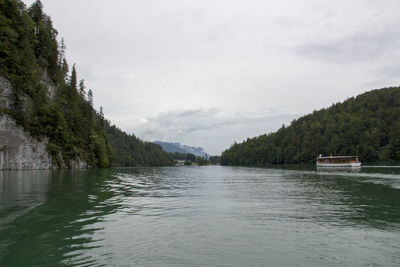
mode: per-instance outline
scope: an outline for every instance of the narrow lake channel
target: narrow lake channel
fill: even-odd
[[[363,168],[357,171],[284,168],[256,168],[209,166],[203,167],[131,168],[106,170],[52,171],[0,171],[0,266],[348,266],[400,266],[400,168]]]

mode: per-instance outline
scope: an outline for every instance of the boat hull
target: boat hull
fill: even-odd
[[[317,167],[361,167],[361,162],[357,162],[341,163],[320,163],[317,161],[316,163]]]

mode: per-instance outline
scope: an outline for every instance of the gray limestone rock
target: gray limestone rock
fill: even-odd
[[[20,126],[16,122],[10,115],[2,115],[0,118],[0,169],[48,169],[52,168],[52,159],[50,154],[48,153],[47,148],[48,139],[44,138],[41,140],[35,139]]]
[[[41,81],[43,85],[47,88],[47,93],[50,99],[53,100],[54,100],[57,89],[57,88],[54,83],[48,76],[46,70],[44,73],[43,71],[42,79]]]
[[[6,109],[10,109],[10,108],[12,104],[12,86],[10,82],[7,79],[2,76],[0,76],[0,108]]]

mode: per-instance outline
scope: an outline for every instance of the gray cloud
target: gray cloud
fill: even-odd
[[[383,66],[380,68],[376,70],[376,72],[370,74],[375,78],[370,81],[371,82],[366,83],[366,87],[378,89],[379,88],[381,84],[388,84],[388,86],[399,86],[400,84],[400,64],[392,64],[394,65]],[[400,57],[397,57],[399,62],[400,61]],[[388,81],[392,81],[389,84]]]
[[[318,59],[331,62],[346,63],[352,63],[356,62],[363,63],[372,62],[389,54],[393,56],[392,51],[400,50],[400,26],[393,30],[389,29],[383,32],[367,33],[369,32],[359,32],[346,36],[335,39],[326,40],[320,43],[303,44],[296,47],[295,50],[298,55],[312,59]]]

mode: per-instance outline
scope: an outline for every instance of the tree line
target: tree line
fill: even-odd
[[[204,157],[197,156],[191,153],[183,153],[173,152],[175,153],[170,153],[175,161],[182,160],[180,161],[185,161],[185,164],[186,166],[195,164],[199,166],[209,165],[212,163]]]
[[[347,100],[342,103],[333,104],[330,108],[319,110],[291,122],[290,127],[283,126],[275,132],[248,139],[239,144],[235,142],[231,147],[223,152],[221,156],[221,165],[257,165],[280,164],[313,163],[318,155],[358,155],[363,162],[400,162],[400,86],[373,90]]]

